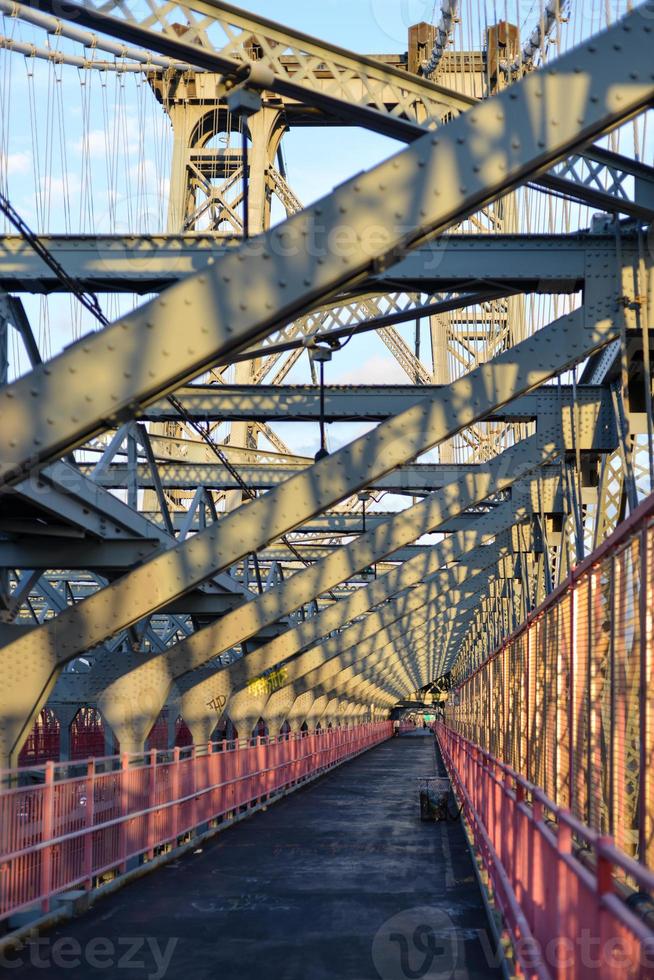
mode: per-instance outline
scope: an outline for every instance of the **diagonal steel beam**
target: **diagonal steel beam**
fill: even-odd
[[[637,9],[593,40],[448,123],[436,135],[426,134],[394,157],[336,189],[332,194],[265,234],[234,248],[207,272],[171,287],[165,294],[97,334],[87,336],[58,356],[0,391],[0,405],[4,423],[0,444],[0,480],[15,480],[45,460],[64,453],[102,429],[116,424],[225,356],[268,334],[337,290],[352,285],[374,269],[397,260],[401,254],[551,165],[579,144],[600,135],[644,108],[654,96],[649,60],[651,44],[648,24]],[[334,248],[334,231],[345,231],[350,246]],[[621,58],[614,57],[616,43],[623,49]]]
[[[425,400],[292,479],[264,497],[244,505],[217,524],[147,562],[47,624],[6,646],[0,666],[7,708],[3,716],[3,733],[11,732],[12,745],[25,732],[37,705],[45,700],[54,683],[58,668],[66,661],[158,609],[199,582],[231,564],[368,483],[377,472],[384,472],[416,455],[515,396],[522,393],[619,334],[619,326],[605,300],[596,308],[576,311],[467,375],[433,400]],[[18,680],[20,668],[30,668],[32,689]],[[14,713],[24,714],[20,725]]]
[[[457,611],[475,607],[480,593],[486,588],[489,576],[488,572],[475,575],[458,589],[447,593],[441,602],[432,605],[430,618],[422,626],[405,628],[404,632],[385,642],[386,636],[381,633],[377,639],[375,648],[369,656],[362,655],[361,650],[352,651],[350,665],[344,666],[345,655],[329,662],[286,685],[297,693],[309,690],[319,690],[334,696],[347,687],[353,696],[356,685],[361,682],[371,682],[382,689],[387,681],[402,685],[394,688],[396,696],[423,685],[417,684],[411,686],[409,668],[413,669],[417,658],[431,651],[434,637],[438,632],[441,621],[450,617],[455,606]]]
[[[423,501],[389,519],[305,570],[298,572],[281,585],[261,595],[256,599],[224,615],[221,619],[170,648],[164,655],[156,655],[145,660],[125,657],[116,663],[103,664],[89,680],[103,687],[99,700],[115,730],[128,722],[130,710],[143,720],[143,704],[146,699],[150,718],[140,721],[147,733],[165,702],[171,683],[254,635],[266,625],[270,625],[362,569],[370,566],[403,545],[437,529],[449,517],[457,515],[496,492],[511,485],[542,462],[549,461],[556,451],[552,443],[543,448],[541,435],[536,435],[513,447],[483,467],[481,471],[463,480],[455,480]],[[397,576],[398,581],[406,581],[430,563],[430,558],[420,555],[400,567],[407,568],[404,578]],[[363,596],[357,603],[365,609]]]
[[[429,617],[428,607],[436,601],[442,611],[451,608],[450,598],[464,582],[473,580],[479,572],[497,564],[510,553],[510,544],[501,534],[515,522],[526,520],[531,509],[520,502],[523,494],[517,494],[515,499],[500,506],[495,513],[480,519],[479,528],[472,532],[460,532],[435,545],[431,558],[424,557],[422,562],[411,561],[311,619],[251,652],[245,657],[225,669],[210,673],[196,671],[181,680],[178,688],[183,691],[184,717],[190,719],[204,716],[208,704],[224,704],[234,692],[255,684],[270,670],[282,664],[285,677],[290,681],[327,664],[336,657],[341,666],[346,666],[365,655],[380,651],[381,636],[394,640],[407,630],[420,629]],[[105,709],[112,713],[114,706],[106,701]],[[494,544],[483,544],[491,537],[496,539]],[[119,721],[125,718],[121,711]]]
[[[414,626],[407,622],[403,626],[396,624],[394,630],[382,631],[376,636],[373,650],[371,641],[366,642],[356,649],[325,662],[319,667],[288,683],[287,687],[300,693],[307,690],[314,690],[334,696],[347,690],[349,695],[355,698],[359,696],[358,685],[372,686],[378,690],[393,691],[396,698],[421,686],[414,673],[419,663],[429,670],[428,654],[430,654],[434,635],[442,623],[452,618],[459,609],[470,609],[476,606],[479,594],[487,586],[488,574],[478,574],[460,589],[442,596],[426,610],[428,617],[422,626]]]
[[[377,630],[377,635],[367,634],[352,645],[352,637],[345,633],[327,640],[317,648],[289,661],[277,672],[283,682],[281,686],[286,687],[309,676],[309,686],[329,685],[341,671],[364,661],[373,666],[385,660],[395,650],[396,644],[405,642],[406,635],[419,639],[425,636],[431,619],[454,614],[448,593],[434,597],[429,610],[425,610],[424,623],[415,625],[410,616],[388,623],[386,628]],[[187,690],[182,696],[181,704],[184,717],[194,730],[201,732],[200,741],[205,741],[216,720],[209,709],[218,705],[224,706],[226,698],[213,699],[209,702],[198,696],[198,687]],[[224,711],[233,721],[235,714],[238,720],[244,716],[253,720],[264,712],[269,696],[264,690],[260,694],[261,680],[257,680],[232,694]],[[465,573],[467,568],[473,566],[472,555],[463,561],[466,568],[457,570],[451,581],[467,581],[471,588],[474,581],[482,582],[481,576],[475,575],[471,580]]]

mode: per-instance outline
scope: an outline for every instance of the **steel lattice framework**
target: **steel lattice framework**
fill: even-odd
[[[64,733],[81,705],[96,708],[124,751],[140,752],[163,710],[182,715],[199,745],[227,718],[246,736],[262,717],[272,731],[357,717],[376,720],[452,672],[462,685],[634,508],[653,486],[650,338],[654,256],[646,225],[654,218],[654,169],[603,145],[603,136],[648,110],[654,98],[651,3],[637,8],[600,35],[516,81],[492,59],[496,37],[491,27],[485,51],[469,52],[467,81],[456,91],[420,73],[431,52],[410,42],[408,56],[358,56],[214,0],[167,3],[106,2],[21,4],[0,2],[3,13],[122,60],[122,70],[141,72],[171,123],[174,139],[167,229],[156,235],[6,235],[0,239],[0,429],[2,658],[0,662],[0,746],[4,765],[14,764],[42,709],[55,710]],[[278,155],[286,128],[333,124],[356,126],[399,140],[399,152],[304,208]],[[44,360],[19,294],[148,294],[132,312]],[[405,385],[329,386],[287,384],[290,371],[308,349],[316,363],[353,334],[376,330],[406,376]],[[524,187],[604,212],[589,229],[548,235],[523,231],[516,202]],[[322,459],[292,453],[273,426],[282,421],[376,422],[372,430]],[[421,317],[429,321],[433,361],[428,367],[398,328]],[[9,329],[21,336],[32,368],[9,381],[5,364]],[[229,127],[241,134],[243,148],[219,153],[211,142]],[[566,300],[547,323],[534,322],[530,302]],[[374,497],[385,491],[406,496],[404,509],[382,511]],[[273,225],[273,199],[288,217]],[[447,71],[448,52],[439,50],[439,71]],[[420,459],[438,446],[438,462]]]

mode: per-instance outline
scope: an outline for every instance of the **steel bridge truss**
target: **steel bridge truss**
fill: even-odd
[[[598,37],[514,84],[491,91],[482,66],[475,96],[434,84],[401,59],[368,58],[339,50],[213,0],[191,0],[184,33],[174,26],[179,3],[150,6],[108,2],[65,6],[77,26],[126,43],[172,121],[185,84],[209,75],[220,113],[231,99],[254,99],[249,131],[275,149],[284,127],[337,121],[393,136],[404,145],[394,156],[304,209],[286,178],[264,153],[252,174],[250,207],[232,182],[243,180],[243,160],[234,159],[199,211],[186,205],[204,179],[196,137],[183,133],[177,164],[180,180],[166,235],[138,239],[41,236],[41,253],[11,234],[0,240],[0,341],[16,330],[32,365],[25,375],[1,386],[0,476],[3,508],[0,529],[0,746],[5,765],[12,764],[46,704],[67,716],[81,704],[97,708],[126,752],[140,752],[164,707],[175,705],[201,745],[226,716],[246,735],[262,716],[270,727],[387,716],[389,709],[453,670],[460,677],[487,659],[653,489],[650,341],[653,256],[644,225],[654,217],[654,171],[595,142],[649,107],[654,96],[651,68],[652,20],[638,8]],[[142,306],[43,363],[18,292],[50,293],[71,288],[156,294]],[[305,350],[376,329],[408,377],[405,386],[327,387],[321,411],[317,386],[285,386],[286,375]],[[607,219],[575,235],[522,236],[511,222],[511,194],[526,184],[605,211]],[[278,430],[285,422],[319,420],[378,422],[373,430],[318,461],[290,453]],[[526,326],[524,295],[570,298],[569,311],[532,331]],[[430,317],[435,364],[428,369],[396,328],[419,317]],[[57,11],[45,2],[10,5],[14,13],[52,33]],[[447,316],[446,351],[459,365],[449,379],[437,370],[438,325]],[[375,498],[385,492],[406,495],[408,507],[382,512]],[[271,195],[282,201],[288,220],[270,228]],[[450,447],[455,436],[469,447],[468,462],[455,462]],[[350,247],[336,251],[331,235],[346,230]],[[224,370],[237,364],[237,384],[226,384]],[[204,233],[198,224],[211,212],[214,226]],[[439,446],[439,463],[421,459]],[[63,281],[43,250],[66,271]],[[247,218],[257,234],[243,238]]]

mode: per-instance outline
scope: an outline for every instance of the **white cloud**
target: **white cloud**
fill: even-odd
[[[24,174],[31,169],[32,163],[32,157],[30,152],[23,151],[8,154],[0,153],[0,172],[10,176],[17,174]]]
[[[376,353],[356,367],[350,369],[341,374],[330,376],[328,380],[328,384],[410,384],[408,377],[396,360],[389,353],[387,357]]]
[[[130,166],[130,176],[137,180],[141,180],[147,183],[151,183],[154,187],[159,178],[156,165],[152,159],[145,158]]]
[[[49,176],[41,178],[41,186],[44,194],[48,195],[53,203],[58,203],[68,196],[80,194],[81,186],[81,181],[78,173],[69,171],[65,176]]]
[[[81,154],[88,154],[89,157],[100,159],[107,155],[108,146],[107,137],[105,131],[101,129],[94,129],[83,135],[82,138],[74,143],[74,149]]]

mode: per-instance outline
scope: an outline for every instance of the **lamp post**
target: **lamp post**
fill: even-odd
[[[362,504],[362,533],[365,533],[366,529],[366,502],[370,499],[371,495],[369,491],[362,491],[358,493],[358,499]]]
[[[309,348],[310,357],[314,363],[318,363],[320,370],[319,374],[320,380],[320,417],[319,421],[320,429],[320,447],[315,456],[316,462],[328,455],[326,444],[325,419],[324,414],[324,365],[332,359],[332,350],[327,347],[316,345]]]

